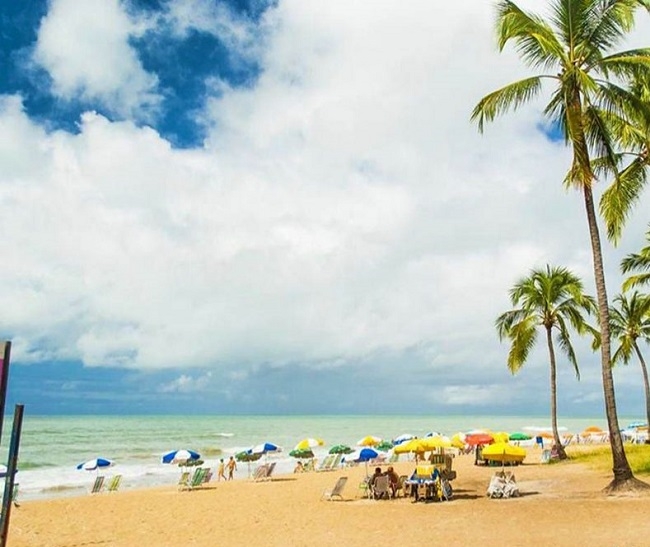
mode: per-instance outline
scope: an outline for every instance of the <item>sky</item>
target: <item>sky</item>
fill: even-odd
[[[561,186],[571,157],[542,116],[543,99],[489,125],[482,136],[469,117],[482,95],[528,74],[511,48],[499,54],[494,40],[494,3],[480,0],[397,2],[293,0],[38,0],[0,4],[0,231],[3,243],[0,277],[0,337],[13,341],[8,405],[21,402],[31,414],[313,414],[546,415],[549,411],[548,358],[541,343],[518,376],[506,370],[507,345],[498,340],[493,321],[510,307],[508,289],[533,268],[561,264],[582,277],[587,292],[594,293],[590,243],[581,195]],[[582,379],[578,382],[566,359],[559,359],[559,413],[565,416],[603,416],[600,359],[583,340],[575,339]],[[644,195],[628,224],[618,249],[603,242],[609,294],[620,292],[619,259],[644,245],[649,197]],[[620,415],[644,417],[643,386],[637,362],[614,371]],[[628,45],[641,45],[650,32],[650,15],[641,13]],[[543,3],[526,0],[519,5],[538,9]]]

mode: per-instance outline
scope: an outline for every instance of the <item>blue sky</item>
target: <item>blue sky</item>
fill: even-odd
[[[108,413],[321,413],[543,414],[548,411],[547,357],[540,347],[521,374],[512,378],[505,366],[507,348],[496,337],[493,320],[509,307],[508,288],[531,269],[549,263],[571,267],[593,293],[589,243],[580,196],[561,187],[570,156],[541,117],[541,102],[494,124],[481,137],[468,117],[482,95],[526,73],[512,51],[497,54],[493,38],[491,3],[464,0],[448,3],[415,0],[409,8],[388,0],[369,10],[366,2],[154,0],[55,0],[5,3],[0,6],[0,229],[5,241],[0,279],[0,337],[13,340],[9,404],[22,401],[33,414]],[[560,413],[566,415],[602,415],[599,358],[578,340],[582,379],[578,383],[567,363],[560,363]],[[609,291],[619,291],[618,260],[643,244],[649,198],[644,196],[618,249],[606,248]],[[625,416],[643,415],[641,375],[635,363],[615,371],[619,407]],[[642,43],[650,27],[643,15],[630,43]]]

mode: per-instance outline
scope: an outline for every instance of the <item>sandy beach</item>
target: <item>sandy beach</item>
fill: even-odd
[[[456,457],[453,465],[459,476],[453,481],[454,497],[450,502],[413,503],[407,497],[391,500],[367,500],[358,486],[365,475],[365,465],[328,472],[279,475],[264,483],[241,480],[208,483],[203,489],[180,491],[175,486],[92,495],[63,499],[27,501],[12,509],[8,545],[14,547],[103,545],[111,546],[158,545],[247,545],[258,542],[268,546],[305,545],[390,545],[407,543],[440,542],[446,545],[481,545],[499,538],[515,545],[541,545],[640,546],[649,544],[644,530],[650,496],[604,497],[600,491],[609,481],[609,476],[577,463],[540,465],[538,452],[532,450],[526,464],[512,468],[523,496],[510,499],[490,499],[484,494],[495,468],[474,466],[472,455]],[[341,501],[321,501],[322,490],[331,488],[341,475],[350,477]],[[414,466],[412,462],[399,462],[394,466],[399,474],[410,474]]]

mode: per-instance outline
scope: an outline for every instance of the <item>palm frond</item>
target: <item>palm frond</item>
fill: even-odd
[[[511,343],[511,347],[508,355],[507,366],[512,374],[516,374],[521,368],[526,361],[531,350],[534,346],[537,338],[536,324],[531,321],[523,321],[512,326],[509,336]]]
[[[510,110],[515,110],[520,106],[539,94],[541,87],[541,76],[534,76],[510,84],[483,97],[476,106],[471,115],[471,121],[478,120],[478,127],[480,132],[483,132],[485,121],[489,122],[498,116]]]
[[[619,172],[611,184],[602,194],[599,205],[600,212],[606,224],[608,238],[615,244],[619,242],[622,235],[622,231],[635,204],[639,201],[642,191],[646,185],[648,176],[647,162],[640,157],[636,157],[626,168]]]
[[[634,24],[634,13],[639,6],[645,4],[646,0],[593,0],[585,2],[581,1],[575,3],[589,6],[584,16],[590,29],[589,34],[584,37],[583,43],[590,44],[591,59],[598,52],[610,49],[624,38],[625,34],[630,31]]]
[[[638,287],[650,285],[650,273],[644,273],[630,276],[623,282],[622,289],[625,291]]]
[[[542,18],[525,12],[509,0],[501,0],[497,5],[497,34],[498,46],[501,52],[509,41],[513,41],[517,50],[526,64],[530,66],[549,68],[557,65],[565,56],[564,49],[557,39],[552,29]]]
[[[559,317],[557,322],[558,326],[557,343],[570,362],[573,366],[577,378],[580,379],[580,373],[575,352],[571,343],[569,332],[563,318]]]

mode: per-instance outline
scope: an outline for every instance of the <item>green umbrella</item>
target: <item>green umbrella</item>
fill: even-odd
[[[340,444],[334,446],[329,450],[329,454],[348,454],[354,451],[352,448],[346,445]]]
[[[293,450],[288,453],[292,457],[300,459],[305,459],[314,458],[314,455],[311,449],[300,449],[296,450]]]
[[[250,462],[259,460],[262,456],[262,452],[256,453],[250,453],[247,451],[243,451],[235,454],[235,459],[240,462]]]
[[[377,450],[385,452],[390,450],[393,448],[393,444],[391,442],[387,441],[383,441],[374,447]]]
[[[516,432],[509,435],[509,440],[515,441],[530,440],[531,436],[521,432]]]

